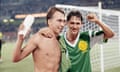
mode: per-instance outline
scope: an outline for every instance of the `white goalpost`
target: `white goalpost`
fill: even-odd
[[[101,64],[100,62],[101,66],[101,72],[104,72],[104,59],[103,55],[104,57],[103,50],[103,45],[101,43],[100,48],[100,60]],[[102,22],[102,2],[98,2],[99,14],[99,18]],[[100,29],[101,29],[101,28],[100,27]]]
[[[98,24],[93,24],[92,22],[92,24],[88,21],[86,20],[86,16],[88,13],[92,13],[91,12],[96,14],[99,19],[110,27],[111,27],[111,28],[115,33],[115,34],[114,38],[110,39],[107,44],[99,45],[101,46],[97,45],[93,46],[96,47],[92,49],[91,52],[90,57],[91,55],[92,71],[93,72],[103,72],[109,69],[114,68],[119,66],[120,68],[120,44],[119,46],[120,42],[120,13],[119,15],[120,11],[107,10],[103,9],[102,10],[102,6],[100,1],[98,4],[98,6],[92,7],[94,6],[90,7],[91,6],[87,7],[76,6],[66,5],[56,4],[56,7],[63,9],[67,15],[71,10],[79,10],[82,14],[84,19],[84,23],[85,23],[83,26],[83,27],[80,31],[96,30],[100,30],[100,28],[96,25]]]
[[[119,43],[120,41],[120,15],[118,19],[119,27]],[[120,55],[120,43],[119,45],[119,57]]]

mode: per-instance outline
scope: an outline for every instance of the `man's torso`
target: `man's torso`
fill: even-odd
[[[56,38],[55,37],[51,38],[45,38],[45,37],[38,34],[39,38],[38,36],[37,44],[38,46],[37,47],[33,52],[33,57],[35,68],[35,72],[58,72],[60,60],[60,54],[61,56],[60,51],[59,44]],[[40,37],[40,41],[39,39]]]

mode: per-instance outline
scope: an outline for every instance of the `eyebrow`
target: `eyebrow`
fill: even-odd
[[[72,24],[82,24],[79,22],[69,22]]]

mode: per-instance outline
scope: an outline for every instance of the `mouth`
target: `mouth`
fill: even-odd
[[[76,29],[72,29],[71,31],[76,32],[77,30]]]
[[[75,33],[80,32],[76,29],[71,29],[72,34],[73,33]]]

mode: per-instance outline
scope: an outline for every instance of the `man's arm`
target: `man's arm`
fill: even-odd
[[[13,57],[13,62],[17,62],[23,59],[31,53],[36,47],[35,43],[34,42],[32,37],[24,48],[22,48],[23,41],[22,36],[19,36],[17,40],[14,52]]]
[[[25,38],[22,34],[18,34],[18,35],[15,48],[13,56],[13,62],[17,62],[29,55],[36,47],[34,40],[34,38],[32,38],[28,41],[27,45],[23,48],[22,49],[23,42]],[[19,31],[23,29],[23,25],[22,23],[19,27]]]
[[[114,36],[114,32],[105,24],[100,21],[96,16],[95,14],[89,14],[87,17],[88,20],[92,22],[94,22],[99,25],[102,29],[104,33],[104,38],[106,39],[110,38]]]

